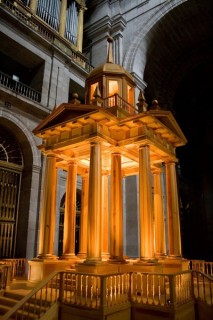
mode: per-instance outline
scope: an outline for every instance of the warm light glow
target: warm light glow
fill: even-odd
[[[98,85],[98,82],[95,82],[97,83],[91,84],[90,95],[90,101],[93,101],[91,100],[95,97],[93,97],[95,90]]]
[[[109,96],[113,95],[117,93],[119,93],[119,85],[117,80],[109,80],[109,94],[108,94]]]
[[[134,103],[134,101],[133,96],[134,92],[133,88],[129,85],[127,85],[127,102],[131,104],[132,106]]]

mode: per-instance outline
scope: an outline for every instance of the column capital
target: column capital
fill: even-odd
[[[164,161],[164,164],[166,165],[175,164],[176,164],[180,161],[173,159],[175,160],[171,159],[169,160]]]
[[[67,165],[69,166],[73,164],[76,164],[77,166],[78,160],[79,159],[74,158],[72,159],[71,159],[67,161]]]
[[[138,145],[138,149],[140,150],[141,149],[150,148],[150,145],[148,144],[144,144],[142,145]]]
[[[46,151],[45,150],[44,155],[49,158],[52,157],[56,157],[56,155],[53,151],[49,150],[50,151]]]
[[[89,138],[88,140],[90,144],[91,145],[95,145],[102,144],[102,140],[98,137],[93,137],[95,138]]]

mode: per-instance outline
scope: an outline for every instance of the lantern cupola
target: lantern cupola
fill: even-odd
[[[135,83],[131,74],[124,69],[121,65],[116,64],[113,62],[112,47],[112,37],[108,37],[108,47],[107,62],[95,68],[89,75],[86,80],[85,85],[85,96],[86,104],[96,104],[97,91],[100,93],[99,100],[102,99],[101,106],[109,111],[118,117],[123,117],[131,115],[137,113],[135,106]]]

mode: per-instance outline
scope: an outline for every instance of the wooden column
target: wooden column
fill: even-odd
[[[85,259],[86,258],[87,248],[87,234],[88,214],[88,195],[89,179],[88,174],[83,176],[82,177],[82,184],[81,201],[81,205],[80,224],[80,245],[79,250],[78,257]]]
[[[123,222],[122,199],[122,185],[121,162],[121,153],[112,153],[111,158],[111,170],[110,193],[110,260],[119,261],[124,261],[123,256]]]
[[[165,232],[164,209],[163,206],[163,199],[161,174],[161,170],[159,169],[160,170],[153,172],[154,178],[154,210],[155,230],[155,255],[158,257],[162,257],[166,255],[166,251]]]
[[[179,209],[179,203],[177,186],[177,182],[175,162],[169,162],[165,164],[166,168],[166,190],[167,204],[168,226],[169,249],[169,256],[176,257],[181,257],[182,253],[181,252],[181,241],[180,232]]]
[[[78,24],[77,41],[77,50],[81,52],[82,52],[83,36],[83,31],[84,15],[85,8],[84,6],[80,6],[79,11],[78,20]]]
[[[108,174],[103,174],[102,177],[102,230],[101,234],[102,238],[102,245],[101,254],[103,259],[109,258],[109,209],[108,200],[109,202],[108,195],[109,197],[108,192],[109,186],[108,182],[109,178],[108,179]]]
[[[63,37],[65,36],[66,22],[66,16],[67,4],[67,0],[61,0],[60,12],[59,25],[59,35]]]
[[[65,209],[64,218],[64,227],[63,248],[63,255],[62,257],[67,259],[75,257],[75,238],[76,216],[76,192],[77,170],[77,166],[76,162],[70,162],[68,165],[67,179],[66,190]]]
[[[45,175],[44,177],[43,194],[41,212],[40,230],[39,247],[39,251],[38,258],[45,259],[51,259],[56,258],[54,255],[54,242],[55,230],[56,208],[56,195],[57,179],[56,160],[55,156],[50,154],[51,155],[47,155],[46,160]]]
[[[140,146],[139,149],[139,212],[140,234],[140,260],[152,260],[154,257],[154,242],[153,221],[152,195],[151,176],[150,161],[150,157],[149,146]]]
[[[96,141],[92,141],[90,147],[90,160],[89,183],[89,188],[88,211],[88,222],[87,245],[87,255],[86,262],[90,263],[91,262],[95,263],[101,260],[101,146],[100,142]]]
[[[36,14],[37,8],[38,0],[30,0],[30,5],[29,6],[31,10],[32,13],[35,14]]]

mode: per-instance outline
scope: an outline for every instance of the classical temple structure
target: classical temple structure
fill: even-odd
[[[213,247],[212,234],[212,111],[210,99],[212,72],[212,2],[208,0],[112,0],[0,0],[0,294],[0,319],[7,320],[13,317],[69,320],[95,319],[112,320],[157,320],[162,319],[201,320],[212,319],[212,282],[213,268],[212,257]]]
[[[157,100],[154,100],[151,109],[147,111],[147,104],[141,91],[136,105],[135,100],[135,84],[133,78],[122,66],[113,63],[112,52],[112,38],[108,37],[109,44],[107,62],[93,70],[86,79],[85,90],[85,104],[81,104],[76,94],[69,103],[64,103],[59,106],[35,128],[34,133],[43,140],[38,149],[45,155],[46,161],[40,227],[39,250],[37,258],[30,262],[30,280],[35,281],[49,272],[48,268],[60,264],[69,265],[76,264],[77,270],[91,272],[106,272],[119,271],[127,268],[123,247],[123,194],[122,181],[125,176],[137,175],[139,187],[139,208],[138,212],[139,234],[138,240],[140,249],[138,258],[132,263],[141,266],[156,266],[163,272],[165,265],[176,265],[178,271],[183,269],[181,246],[179,212],[179,203],[175,165],[178,160],[176,156],[176,147],[182,146],[186,143],[186,139],[171,112],[160,109]],[[59,168],[67,171],[65,210],[64,217],[63,253],[58,262],[54,253],[54,242],[56,211],[57,172]],[[79,254],[75,256],[76,202],[76,189],[77,175],[82,176],[82,195],[80,245]],[[166,207],[163,202],[163,171],[165,173]],[[43,272],[37,273],[37,266],[44,268]],[[165,227],[165,214],[168,222]]]

